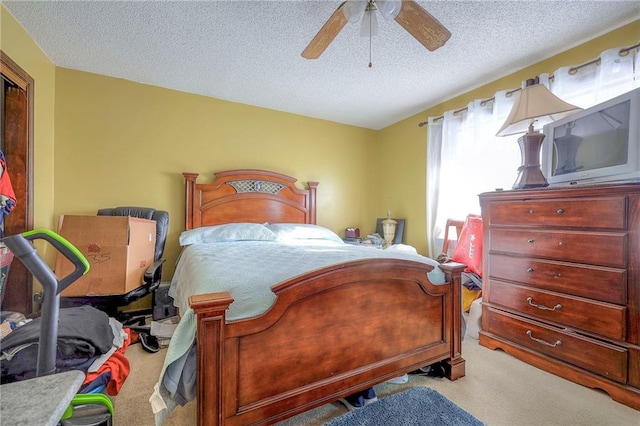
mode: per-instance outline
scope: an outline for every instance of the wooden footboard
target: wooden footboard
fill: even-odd
[[[226,321],[225,312],[233,300],[228,293],[221,293],[192,296],[190,303],[197,316],[198,420],[199,425],[228,425],[271,424],[437,361],[447,360],[447,375],[452,381],[465,375],[465,363],[461,353],[461,321],[460,274],[465,265],[455,264],[441,265],[447,276],[447,284],[435,285],[426,278],[431,266],[411,261],[388,259],[372,259],[343,263],[295,277],[274,287],[278,300],[267,313],[253,319],[231,322]]]

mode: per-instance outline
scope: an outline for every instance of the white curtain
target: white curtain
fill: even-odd
[[[510,189],[517,176],[517,168],[520,163],[520,154],[516,137],[497,138],[495,134],[508,115],[512,104],[512,96],[507,96],[507,91],[496,93],[494,100],[488,102],[477,100],[469,104],[466,109],[458,112],[447,112],[441,120],[429,118],[427,160],[427,212],[428,228],[432,237],[428,239],[430,256],[434,257],[440,253],[446,219],[464,219],[468,213],[480,213],[478,194],[498,188]]]
[[[619,54],[620,48],[606,50],[601,53],[599,61],[580,68],[574,72],[572,67],[562,67],[555,71],[549,86],[550,90],[562,99],[583,108],[588,108],[631,90],[640,86],[640,56],[637,48],[623,56]]]
[[[489,101],[476,100],[458,112],[449,111],[440,118],[429,117],[427,140],[427,239],[430,256],[435,258],[441,250],[446,219],[464,219],[468,213],[480,213],[478,194],[499,188],[510,189],[517,177],[517,169],[522,162],[517,140],[519,135],[508,137],[495,137],[496,133],[508,115],[513,101],[510,91],[502,91],[495,94],[494,99]],[[540,81],[560,98],[583,108],[590,107],[640,86],[640,57],[637,47],[621,55],[621,49],[611,49],[601,53],[600,60],[585,66],[564,67],[555,71],[552,79],[546,74],[540,75]]]

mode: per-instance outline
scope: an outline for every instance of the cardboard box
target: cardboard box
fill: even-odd
[[[154,261],[156,230],[156,221],[125,216],[83,216],[66,215],[60,216],[58,233],[78,248],[90,263],[90,271],[61,292],[62,296],[122,295],[137,288],[143,283],[144,272]],[[59,281],[74,270],[72,263],[58,252],[56,260],[55,272]]]

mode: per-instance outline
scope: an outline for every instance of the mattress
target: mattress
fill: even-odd
[[[179,258],[169,292],[180,312],[181,320],[171,340],[160,379],[150,400],[156,416],[156,423],[161,424],[168,412],[177,404],[184,404],[195,397],[195,350],[196,318],[188,303],[190,295],[226,291],[230,293],[234,300],[227,313],[227,322],[254,317],[264,313],[275,303],[276,297],[271,290],[272,286],[300,274],[337,263],[361,259],[380,258],[391,258],[415,261],[434,266],[428,277],[435,284],[445,283],[444,274],[434,260],[417,254],[410,248],[401,245],[385,250],[333,241],[311,240],[296,240],[287,242],[271,241],[241,241],[194,244],[184,248]]]

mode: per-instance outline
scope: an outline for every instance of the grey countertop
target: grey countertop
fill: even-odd
[[[31,426],[35,425],[50,426],[57,425],[65,410],[84,381],[85,376],[81,371],[70,371],[7,384],[0,385],[0,423],[15,426]]]

